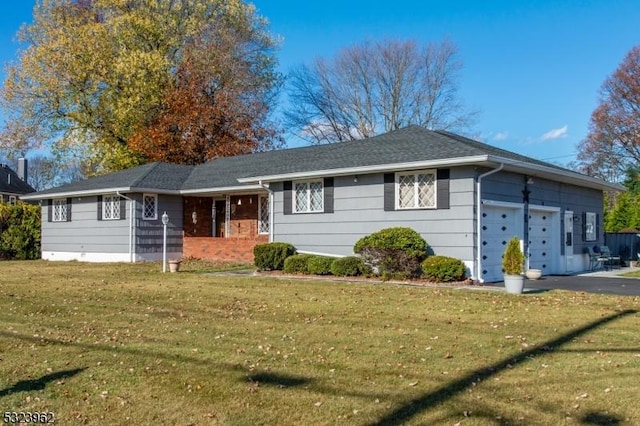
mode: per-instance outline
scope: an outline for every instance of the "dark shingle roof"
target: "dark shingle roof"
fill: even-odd
[[[35,189],[25,182],[21,180],[17,173],[7,166],[5,165],[0,165],[0,193],[11,194],[25,194],[30,193],[35,191]]]
[[[155,163],[97,177],[38,193],[37,196],[48,194],[118,188],[196,191],[201,190],[211,190],[242,186],[238,179],[344,169],[381,166],[418,162],[425,162],[472,157],[492,156],[528,165],[542,166],[564,172],[570,171],[554,165],[444,131],[431,131],[418,126],[412,126],[367,139],[330,144],[270,151],[216,159],[198,166],[189,166]]]
[[[193,170],[193,166],[189,166],[160,163],[150,163],[144,165],[75,182],[58,187],[38,192],[37,195],[81,192],[125,188],[144,188],[160,190],[179,190],[183,182]]]

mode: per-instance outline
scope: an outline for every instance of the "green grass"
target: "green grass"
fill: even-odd
[[[556,291],[516,296],[493,291],[234,276],[205,276],[198,271],[217,268],[194,263],[179,274],[161,274],[159,264],[118,265],[35,262],[0,262],[0,411],[53,411],[59,424],[169,425],[342,424],[547,425],[640,424],[638,372],[640,368],[640,298],[605,296]]]

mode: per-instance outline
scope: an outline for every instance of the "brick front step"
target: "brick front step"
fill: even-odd
[[[185,237],[183,247],[183,256],[218,261],[232,261],[246,263],[253,263],[254,259],[253,252],[253,248],[259,244],[264,244],[268,242],[268,235],[251,238],[225,238],[203,237]]]

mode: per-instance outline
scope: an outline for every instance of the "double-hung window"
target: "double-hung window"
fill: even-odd
[[[299,181],[294,183],[294,212],[297,213],[324,212],[324,206],[323,180],[314,180],[312,181]]]
[[[116,195],[104,195],[102,202],[102,220],[120,220],[120,197]]]
[[[396,197],[398,209],[413,209],[436,208],[436,174],[435,170],[420,170],[422,171],[405,172],[396,174]]]
[[[56,222],[66,222],[68,216],[67,201],[66,197],[62,199],[52,199],[51,210],[52,216],[51,221]]]
[[[145,220],[155,220],[158,218],[157,211],[157,201],[158,199],[157,194],[143,194],[143,204],[142,202],[143,218]]]

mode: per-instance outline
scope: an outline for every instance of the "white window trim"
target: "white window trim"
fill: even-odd
[[[585,231],[584,233],[586,242],[593,242],[598,240],[597,229],[597,214],[594,212],[585,212]]]
[[[120,220],[120,204],[121,200],[118,195],[104,195],[102,202],[102,221],[115,220]],[[107,217],[106,212],[106,207],[108,203],[114,203],[117,202],[117,209],[112,209],[112,212],[114,212],[114,217]]]
[[[52,222],[66,222],[68,217],[68,213],[67,200],[66,198],[61,198],[52,200],[51,219]],[[56,209],[59,209],[61,213],[63,212],[64,214],[60,214],[58,218],[56,218]]]
[[[142,219],[145,220],[157,220],[158,218],[158,194],[147,193],[143,193],[142,204]],[[145,201],[146,197],[153,197],[154,199],[154,215],[151,217],[146,216]]]
[[[16,205],[17,203],[17,196],[13,195],[9,195],[8,201],[10,205]]]
[[[395,172],[395,206],[396,210],[430,210],[437,209],[437,169],[425,169],[423,170],[419,170],[403,172]],[[419,189],[417,185],[414,185],[414,206],[408,207],[404,207],[400,205],[400,176],[414,176],[414,184],[417,174],[432,174],[434,178],[433,180],[434,190],[434,202],[432,206],[422,207],[418,205],[415,205],[418,199],[419,195],[418,191]]]
[[[292,185],[292,212],[295,214],[305,214],[324,213],[324,179],[313,179],[311,180],[304,180],[294,181]],[[316,210],[311,210],[311,195],[310,188],[312,183],[319,183],[322,189],[321,196],[321,204],[320,209]],[[307,191],[307,201],[306,210],[297,210],[297,206],[296,187],[299,184],[306,184],[307,186],[306,193]]]
[[[271,216],[270,207],[270,200],[268,195],[259,195],[258,200],[259,221],[258,226],[258,234],[263,235],[270,234],[271,225],[270,220]],[[262,231],[263,223],[262,213],[262,203],[265,203],[267,207],[267,216],[268,226],[266,231]]]

